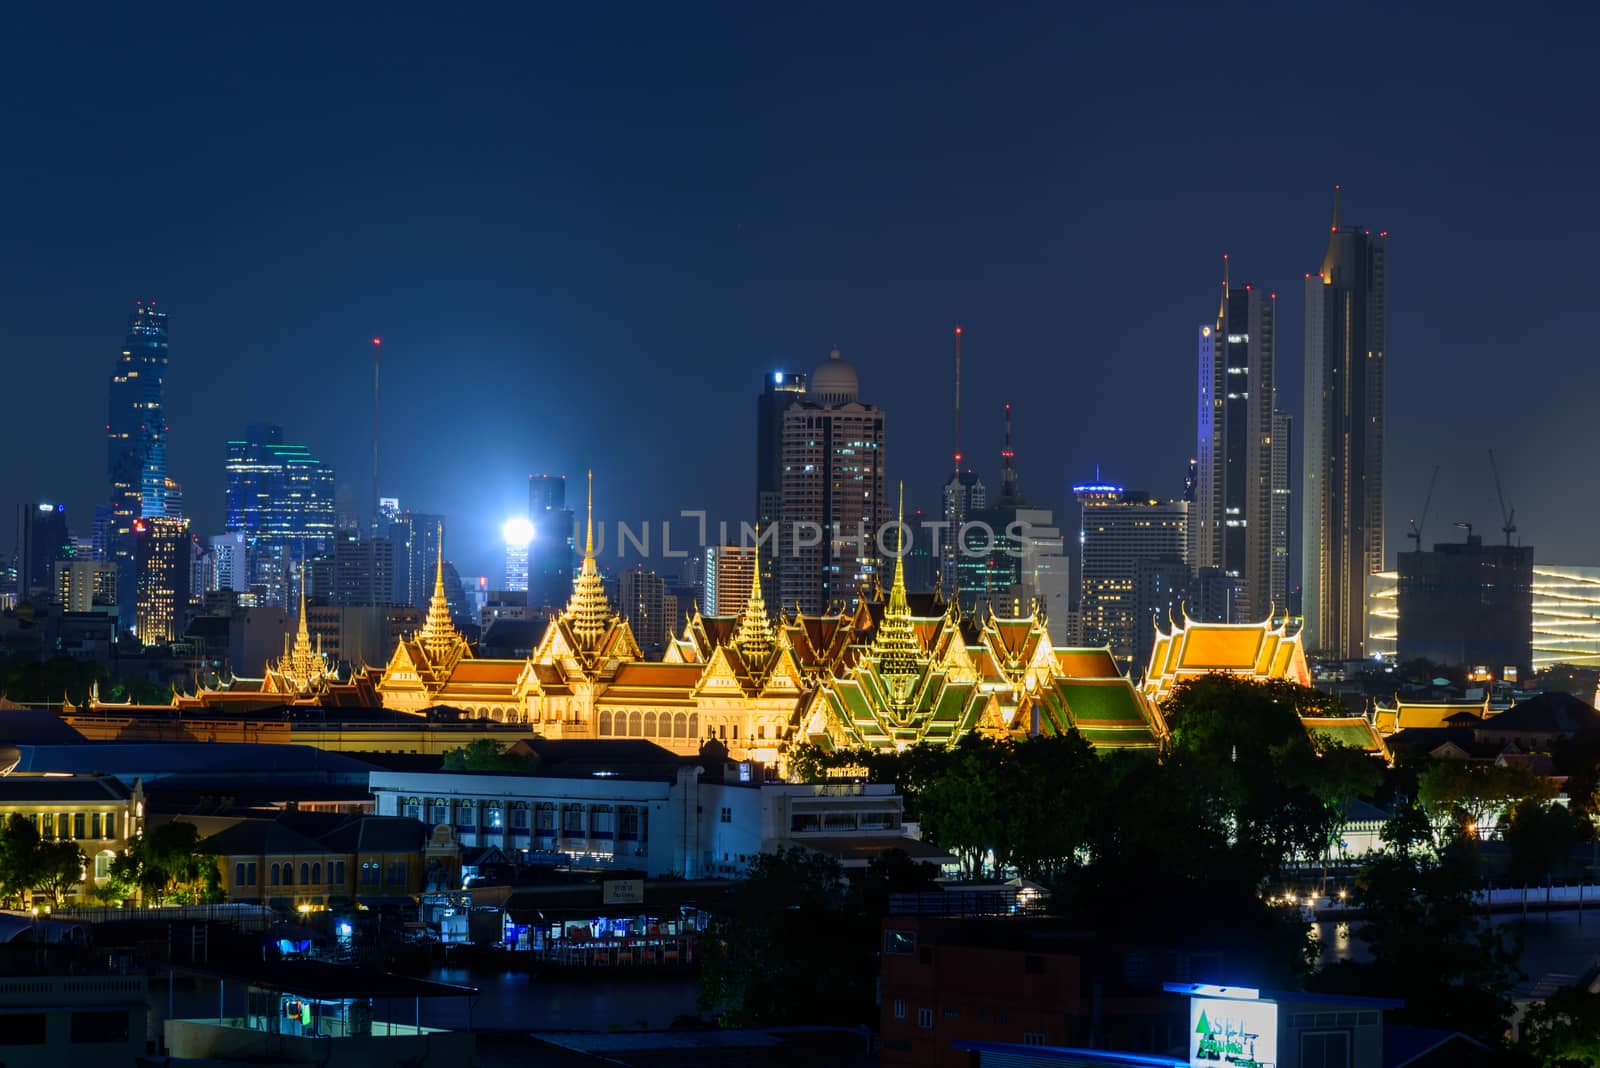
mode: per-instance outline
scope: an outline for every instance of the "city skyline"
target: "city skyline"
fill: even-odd
[[[520,507],[529,471],[595,472],[604,485],[633,484],[628,510],[659,519],[687,506],[744,519],[750,498],[747,457],[709,453],[693,478],[664,461],[688,411],[715,411],[728,440],[748,441],[750,383],[762,373],[813,368],[837,342],[894,421],[885,466],[915,504],[936,508],[948,440],[950,327],[966,327],[965,452],[994,481],[1002,403],[1016,404],[1031,496],[1060,510],[1097,464],[1115,481],[1173,495],[1191,450],[1194,295],[1212,289],[1222,251],[1279,294],[1279,397],[1300,418],[1301,274],[1311,270],[1336,183],[1344,184],[1346,219],[1391,231],[1396,244],[1385,537],[1391,556],[1440,462],[1434,521],[1489,521],[1498,511],[1478,453],[1495,446],[1526,537],[1551,559],[1594,560],[1579,524],[1563,527],[1573,474],[1546,457],[1575,454],[1593,371],[1578,256],[1596,211],[1580,187],[1596,149],[1563,136],[1594,97],[1581,83],[1518,80],[1534,56],[1497,39],[1502,62],[1489,78],[1467,61],[1480,31],[1397,13],[1364,50],[1322,37],[1299,15],[1274,32],[1300,36],[1296,51],[1224,75],[1177,62],[1218,32],[1176,12],[1137,48],[1082,49],[1073,19],[1041,16],[1036,25],[953,25],[936,17],[907,32],[918,45],[883,56],[843,44],[826,76],[801,60],[838,43],[826,21],[797,15],[723,24],[690,15],[672,34],[708,71],[646,105],[626,90],[684,62],[678,50],[642,51],[619,91],[593,93],[617,68],[615,50],[660,34],[661,26],[507,25],[505,42],[449,19],[330,24],[321,43],[300,43],[290,27],[264,28],[227,59],[246,73],[332,48],[354,58],[268,106],[275,77],[223,79],[213,99],[191,102],[186,87],[220,61],[175,29],[131,23],[114,31],[169,61],[133,87],[131,106],[175,122],[172,152],[130,177],[126,195],[171,218],[160,242],[119,226],[72,181],[43,186],[94,143],[120,143],[127,134],[97,117],[62,141],[69,98],[22,119],[23,165],[0,181],[34,212],[17,221],[7,289],[35,312],[6,326],[8,350],[22,353],[18,395],[51,399],[53,381],[104,381],[132,299],[154,297],[172,317],[168,462],[198,531],[221,532],[221,444],[249,420],[294,426],[364,502],[369,461],[370,338],[384,337],[383,493],[421,511],[451,515],[462,563],[492,574],[502,520]],[[38,462],[0,474],[0,500],[64,500],[79,524],[104,500],[90,414],[52,400],[16,410],[19,435],[53,440]],[[1177,181],[1171,164],[1208,135],[1197,118],[1222,94],[1257,100],[1279,131],[1266,167],[1240,155]],[[1508,352],[1564,387],[1544,395],[1551,436],[1535,443],[1505,419],[1468,432],[1461,425]],[[318,169],[282,180],[292,195],[276,207],[272,181],[232,166],[235,185],[179,200],[166,180],[199,161],[208,177],[272,142],[319,148]],[[1368,86],[1317,124],[1300,125],[1296,72],[1350,52],[1347,79]],[[52,84],[111,39],[111,26],[68,31],[84,44],[58,73],[28,53],[7,76]],[[362,101],[389,100],[341,146],[349,104],[319,116],[312,102],[362,83]],[[628,421],[590,371],[599,366],[609,382],[648,386],[653,403]],[[494,418],[506,382],[551,400],[535,419]],[[1439,121],[1435,96],[1385,74],[1403,54],[1422,83],[1453,92],[1460,116]],[[573,82],[572,118],[529,107],[549,78]],[[413,82],[404,63],[424,37],[437,41],[443,76]],[[571,46],[531,74],[511,54],[546,34]],[[1518,185],[1513,158],[1560,158],[1533,196]],[[598,120],[618,124],[634,147],[607,155],[584,133]],[[1502,294],[1485,315],[1453,280],[1467,274]],[[94,92],[128,63],[120,50],[75,92]],[[223,132],[208,163],[191,142],[200,124]],[[583,191],[589,167],[641,176]],[[417,134],[413,113],[467,117]],[[459,89],[449,84],[478,55],[482,69]],[[946,173],[921,164],[944,149],[955,156]],[[244,273],[213,269],[250,247]],[[1476,147],[1488,140],[1507,148],[1483,166]],[[482,187],[481,208],[461,205],[465,187]],[[417,161],[417,137],[441,162]],[[733,155],[760,160],[725,173]],[[22,24],[19,40],[53,33]],[[370,196],[375,173],[394,181]]]

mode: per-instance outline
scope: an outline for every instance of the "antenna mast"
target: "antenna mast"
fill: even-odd
[[[373,368],[373,410],[372,433],[372,495],[371,499],[372,519],[372,536],[377,537],[381,531],[381,520],[379,508],[379,484],[380,368],[381,339],[375,336],[372,340]]]
[[[954,443],[954,462],[956,476],[960,474],[962,458],[961,443],[961,341],[963,330],[958,323],[954,328],[955,344]]]

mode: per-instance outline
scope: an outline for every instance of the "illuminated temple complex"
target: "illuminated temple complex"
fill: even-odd
[[[926,615],[912,614],[900,564],[886,598],[862,600],[854,610],[816,616],[769,614],[758,582],[738,616],[706,616],[695,610],[660,662],[645,661],[630,628],[606,600],[594,554],[591,504],[584,558],[569,602],[526,660],[479,660],[451,625],[440,580],[424,626],[397,647],[377,686],[384,707],[418,713],[437,706],[461,709],[472,715],[526,725],[551,738],[643,738],[685,754],[695,753],[707,738],[723,742],[736,757],[778,763],[784,742],[804,741],[832,748],[901,747],[922,742],[949,744],[972,729],[1004,736],[1077,729],[1096,745],[1156,748],[1164,732],[1154,706],[1119,672],[1106,650],[1056,650],[1037,609],[1021,619],[964,619],[954,607]]]
[[[1165,631],[1158,626],[1150,661],[1140,688],[1145,696],[1159,707],[1183,680],[1218,673],[1259,681],[1283,681],[1310,687],[1311,677],[1299,631],[1289,635],[1285,624],[1270,621],[1233,624],[1195,621],[1185,616],[1182,622],[1171,621]],[[1365,715],[1353,714],[1301,718],[1308,732],[1386,757],[1390,756],[1376,724]]]

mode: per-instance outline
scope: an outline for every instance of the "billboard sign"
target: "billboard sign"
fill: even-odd
[[[1246,1000],[1195,996],[1190,999],[1190,1048],[1189,1063],[1192,1068],[1277,1068],[1278,1004],[1272,1001]]]

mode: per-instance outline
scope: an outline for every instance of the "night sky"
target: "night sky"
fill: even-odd
[[[776,5],[430,5],[409,15],[332,16],[312,8],[255,24],[229,6],[70,6],[55,24],[8,21],[0,80],[6,107],[0,236],[6,435],[0,502],[60,497],[80,531],[105,495],[105,387],[134,299],[153,298],[171,315],[170,464],[202,533],[221,532],[223,442],[250,421],[272,420],[333,464],[363,503],[369,492],[370,337],[384,338],[384,492],[419,510],[447,512],[463,571],[494,573],[499,521],[525,503],[528,472],[594,470],[601,514],[635,521],[697,506],[739,520],[752,511],[754,396],[772,368],[809,370],[837,343],[860,372],[863,399],[889,411],[888,475],[930,506],[950,447],[951,327],[965,324],[965,446],[997,483],[1001,403],[1014,402],[1021,483],[1031,498],[1064,507],[1070,484],[1095,475],[1176,496],[1194,444],[1195,328],[1215,312],[1223,251],[1241,280],[1279,291],[1280,404],[1299,415],[1303,274],[1321,262],[1335,181],[1344,184],[1345,222],[1389,230],[1388,516],[1391,560],[1435,463],[1442,465],[1427,540],[1468,519],[1492,536],[1500,521],[1485,450],[1495,448],[1521,533],[1543,562],[1599,564],[1592,414],[1600,373],[1593,256],[1600,237],[1600,99],[1591,70],[1597,16],[1518,9],[1479,23],[1462,8],[1155,8],[851,5],[779,13]]]

